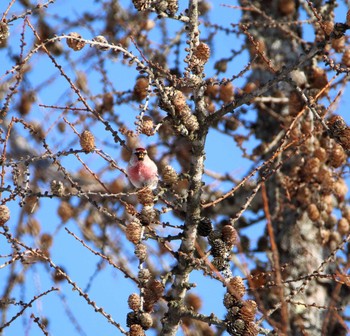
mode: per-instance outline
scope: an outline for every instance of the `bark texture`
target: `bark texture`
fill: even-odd
[[[332,263],[323,262],[330,255],[334,246],[326,236],[335,223],[331,213],[333,207],[341,206],[342,201],[325,182],[324,176],[331,176],[334,168],[331,161],[325,158],[319,159],[319,152],[326,152],[329,156],[339,145],[326,137],[324,130],[309,109],[305,109],[300,115],[296,128],[292,131],[291,138],[302,145],[298,148],[279,154],[279,161],[284,162],[283,167],[266,184],[274,236],[276,242],[280,265],[288,264],[282,273],[282,280],[301,279],[307,275],[326,271],[335,272]],[[297,63],[298,71],[306,75],[307,83],[302,83],[301,86],[307,97],[312,97],[319,92],[313,82],[313,73],[318,57],[311,58],[302,64],[298,64],[301,54],[306,54],[311,46],[301,43],[302,32],[298,26],[269,27],[265,27],[266,22],[280,22],[299,19],[297,10],[300,5],[299,1],[294,2],[295,11],[286,16],[281,13],[282,1],[275,0],[269,1],[261,0],[257,1],[240,1],[243,7],[253,6],[257,11],[244,11],[242,24],[255,23],[248,28],[251,35],[247,38],[248,48],[254,48],[251,43],[257,43],[260,52],[258,64],[254,68],[249,80],[256,83],[265,83],[275,77],[274,71],[278,72]],[[313,309],[306,305],[314,304],[325,307],[330,306],[332,289],[329,282],[310,277],[307,281],[298,281],[289,286],[284,286],[282,294],[279,290],[265,292],[266,296],[264,300],[266,307],[271,307],[279,301],[279,308],[272,316],[281,334],[317,336],[323,332],[327,335],[344,334],[345,330],[336,323],[330,328],[323,326],[327,310],[323,309]],[[289,104],[278,103],[256,104],[257,116],[254,135],[268,148],[284,127],[288,128],[295,117],[302,109],[305,104],[300,103],[300,110],[293,111],[292,96],[296,95],[295,87],[300,85],[293,75],[286,81],[281,82],[265,94],[275,97],[289,97]],[[310,203],[322,213],[317,221],[310,219],[312,207]],[[318,11],[322,12],[321,2],[313,2]],[[325,199],[331,199],[330,209],[325,209]],[[320,103],[317,108],[320,112],[324,108]],[[303,8],[312,12],[305,2]],[[322,50],[322,44],[313,44]],[[257,53],[251,51],[252,58]],[[328,20],[332,14],[328,11]],[[288,300],[281,301],[282,296]],[[270,65],[265,61],[270,60]],[[264,152],[262,158],[266,157]]]

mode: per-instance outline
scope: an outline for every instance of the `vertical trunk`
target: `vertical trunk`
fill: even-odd
[[[301,108],[295,112],[296,105],[294,101],[296,93],[293,87],[284,82],[272,89],[266,96],[290,98],[290,104],[274,103],[256,105],[257,115],[255,135],[264,145],[269,145],[279,133],[290,126],[293,120],[298,119],[291,133],[291,140],[295,140],[299,145],[294,146],[280,154],[279,161],[284,162],[282,167],[266,184],[272,224],[275,238],[278,247],[279,265],[288,264],[282,276],[284,280],[295,280],[314,273],[324,272],[328,269],[321,268],[322,263],[335,245],[325,235],[332,236],[334,229],[331,223],[335,221],[331,214],[333,207],[339,207],[340,201],[333,192],[330,184],[334,182],[332,178],[332,163],[325,158],[339,149],[338,145],[324,135],[324,130],[307,107],[301,115],[297,117],[298,112],[303,110],[299,95],[296,99]],[[242,23],[246,25],[248,34],[247,43],[252,58],[258,54],[258,61],[249,78],[250,82],[265,83],[274,76],[274,72],[296,63],[304,50],[305,43],[301,40],[298,26],[273,24],[275,22],[283,20],[298,20],[298,9],[299,1],[295,1],[294,5],[289,1],[270,0],[272,1],[256,0],[247,2],[242,0],[240,5],[254,10],[244,10]],[[265,296],[265,302],[269,309],[277,303],[282,305],[272,316],[279,327],[280,334],[317,336],[321,335],[325,316],[325,310],[310,307],[314,304],[327,307],[330,302],[330,286],[327,281],[317,280],[317,276],[304,280],[296,281],[284,289],[283,297],[288,299],[281,303],[281,298],[270,291]],[[307,95],[312,96],[319,92],[320,86],[316,91],[310,74],[315,70],[311,61],[300,70],[306,73],[309,82]],[[292,6],[287,16],[283,11],[282,3]],[[327,328],[326,335],[333,335],[335,326]],[[262,159],[269,157],[269,153],[263,153]],[[305,90],[305,85],[300,87]]]

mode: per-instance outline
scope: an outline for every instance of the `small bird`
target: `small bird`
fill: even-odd
[[[147,187],[151,189],[156,189],[158,182],[158,170],[156,165],[154,161],[150,159],[145,148],[136,148],[133,153],[128,164],[127,171],[128,177],[132,184],[137,188]]]

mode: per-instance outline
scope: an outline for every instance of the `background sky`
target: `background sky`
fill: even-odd
[[[59,295],[50,294],[35,302],[32,309],[39,316],[57,316],[51,320],[48,329],[51,335],[120,335],[119,331],[93,310],[65,281],[57,285],[60,289]],[[77,242],[62,229],[60,219],[56,214],[58,202],[54,200],[42,200],[35,217],[42,218],[42,231],[56,235],[51,254],[53,260],[64,267],[68,274],[82,289],[86,289],[100,260]],[[60,77],[49,59],[40,55],[32,58],[34,66],[28,81],[28,90],[35,90],[40,87],[37,104],[33,118],[51,125],[60,118],[59,112],[40,107],[39,104],[58,105],[72,92],[64,79]],[[119,272],[108,265],[104,265],[105,269],[93,278],[89,292],[91,298],[125,328],[125,318],[128,311],[127,299],[131,292],[138,292],[137,288]],[[229,138],[216,131],[211,131],[208,137],[206,148],[206,168],[213,171],[224,173],[228,171],[236,178],[242,178],[252,163],[242,157],[242,153]],[[49,289],[53,284],[46,265],[39,263],[30,266],[24,286],[16,291],[16,299],[20,298],[27,303],[33,296]],[[97,2],[90,0],[58,0],[45,11],[51,16],[58,34],[71,32],[60,31],[57,16],[80,17],[81,11],[100,7]],[[201,313],[210,314],[217,303],[216,297],[221,297],[225,290],[220,284],[203,277],[201,273],[195,271],[191,276],[191,281],[198,284],[193,293],[205,291],[209,293],[203,302]],[[133,86],[137,72],[129,68],[120,66],[120,60],[111,58],[108,62],[108,74],[117,90],[123,91]],[[213,10],[210,16],[212,22],[230,28],[230,23],[239,23],[240,11],[222,6],[219,1],[211,1]],[[30,310],[4,330],[4,335],[42,335],[41,331],[29,320]],[[212,50],[212,59],[229,56],[232,49],[240,50],[240,45],[233,34],[228,36],[224,33],[217,33],[216,48]],[[97,147],[101,148],[111,156],[117,158],[120,154],[120,147],[114,144],[109,134],[101,128],[95,132]],[[87,61],[78,68],[84,70],[88,76],[91,91],[101,92],[102,85],[99,78],[94,77],[95,72],[91,71],[94,63]],[[11,35],[8,46],[17,54],[23,20],[16,20],[10,28]],[[133,124],[138,113],[137,105],[133,109],[126,105],[117,110],[130,128],[136,128]],[[97,35],[99,31],[91,31],[88,22],[81,21],[81,26],[72,28],[88,40]],[[245,51],[234,64],[230,63],[228,73],[232,75],[239,73],[243,64],[247,64],[248,56]],[[12,67],[5,51],[0,49],[0,81],[5,71]],[[349,123],[349,96],[342,96],[339,112]],[[9,227],[19,221],[18,202],[10,202],[11,216]],[[256,225],[245,231],[250,237],[253,243],[264,229],[264,225]],[[59,144],[66,148],[79,148],[78,143],[72,143],[72,133]],[[336,10],[336,21],[344,21],[347,9],[343,5]],[[84,157],[89,166],[97,169],[100,163],[96,157]],[[6,241],[0,235],[0,254],[5,255],[9,252]],[[23,12],[23,7],[16,1],[8,16]],[[0,288],[7,280],[6,268],[0,270]],[[79,163],[68,158],[61,161],[72,167],[79,167]],[[160,30],[154,29],[151,36],[156,44],[159,39]],[[223,305],[214,311],[220,318],[224,317],[224,309]],[[64,225],[76,233],[75,222],[69,221]],[[8,1],[1,0],[0,5],[0,14],[7,8]],[[206,71],[208,77],[213,76],[211,60]],[[239,79],[234,82],[235,87],[242,87],[245,79]],[[152,142],[152,138],[142,137],[141,142],[146,145]],[[74,73],[67,64],[65,69],[68,75],[75,77]],[[73,54],[72,63],[79,62],[80,54]],[[221,190],[228,190],[231,186],[222,184],[217,186]],[[52,75],[53,84],[45,86],[47,79]],[[169,28],[176,31],[179,23],[175,22]],[[312,35],[306,31],[305,39],[314,40]],[[59,136],[52,130],[50,136],[53,140]],[[9,311],[16,315],[19,307],[14,307]],[[185,7],[186,1],[180,1],[180,10]],[[226,1],[230,5],[237,5],[236,1]],[[121,1],[124,5],[129,5],[132,1]],[[120,165],[125,168],[127,163],[119,161]],[[254,141],[246,146],[253,149]],[[105,179],[117,177],[106,174]],[[71,312],[74,317],[67,317],[67,312]],[[75,325],[79,325],[83,329],[78,331]],[[0,104],[3,105],[3,97],[0,97]],[[203,26],[202,31],[205,36],[206,30]],[[26,136],[19,128],[19,134]],[[211,179],[207,178],[206,182],[211,183]],[[67,48],[63,42],[63,48]]]

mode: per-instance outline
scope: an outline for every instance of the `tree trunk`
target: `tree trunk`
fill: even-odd
[[[274,238],[277,247],[273,254],[279,257],[277,261],[272,257],[273,267],[277,269],[279,265],[287,264],[281,275],[283,280],[298,280],[287,286],[283,286],[283,292],[268,290],[265,294],[266,308],[272,308],[278,303],[279,308],[272,316],[277,323],[281,334],[314,336],[324,334],[335,335],[334,330],[339,327],[334,322],[332,330],[323,326],[327,309],[311,308],[313,304],[327,308],[332,301],[330,283],[309,275],[335,271],[328,262],[323,262],[329,255],[339,237],[333,232],[334,218],[331,214],[333,207],[341,207],[342,200],[335,194],[331,184],[336,182],[331,177],[334,164],[327,157],[337,150],[342,151],[338,144],[328,138],[322,126],[307,107],[299,114],[304,105],[301,96],[296,94],[296,86],[309,97],[314,97],[322,88],[315,86],[313,75],[316,68],[315,63],[319,59],[315,58],[300,66],[291,83],[281,82],[267,93],[268,96],[289,98],[289,103],[269,103],[256,105],[257,115],[255,130],[255,135],[263,144],[262,148],[268,148],[281,131],[289,128],[292,122],[296,120],[295,127],[291,129],[290,138],[296,145],[279,154],[279,162],[283,163],[283,167],[267,181],[266,186]],[[276,72],[297,63],[301,54],[305,54],[307,46],[300,40],[300,28],[296,25],[283,26],[275,22],[298,20],[298,11],[299,1],[294,1],[295,9],[288,15],[283,15],[283,1],[274,0],[270,1],[241,1],[242,7],[256,6],[255,10],[243,10],[243,29],[247,29],[247,43],[252,58],[257,56],[259,60],[248,81],[263,84],[273,78]],[[297,76],[303,76],[303,72],[307,79],[308,83],[298,82]],[[269,157],[268,153],[262,153],[262,159]],[[321,112],[322,106],[317,104],[316,110]],[[278,286],[278,270],[274,279]],[[337,336],[346,331],[338,329]],[[284,0],[284,6],[291,2]],[[300,109],[294,110],[299,103]]]

